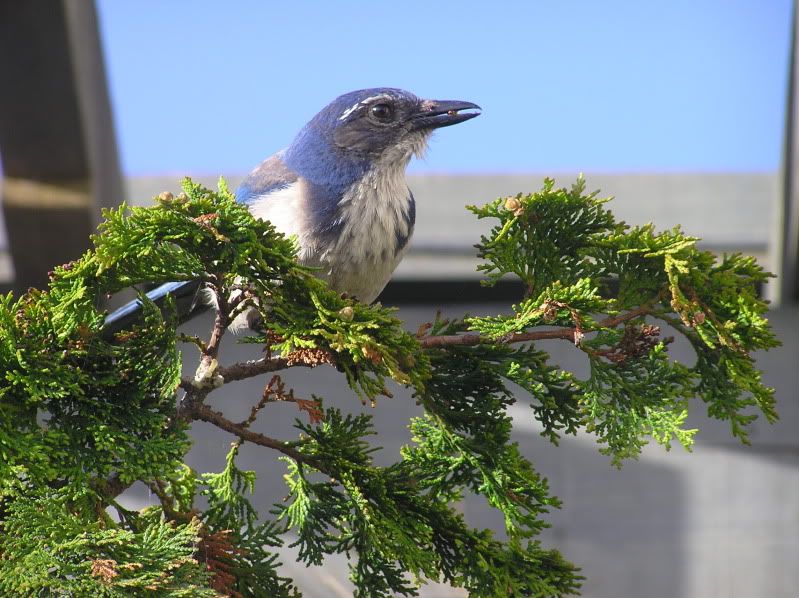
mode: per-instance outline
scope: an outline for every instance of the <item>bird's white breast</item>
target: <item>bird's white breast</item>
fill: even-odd
[[[374,300],[386,285],[392,273],[403,257],[407,244],[398,248],[397,238],[408,239],[413,232],[410,217],[412,199],[406,183],[404,164],[397,168],[378,167],[370,171],[347,191],[339,202],[336,225],[339,234],[331,239],[319,235],[311,210],[307,184],[302,179],[287,187],[258,198],[250,203],[250,209],[255,216],[271,221],[277,229],[287,235],[296,235],[300,246],[300,261],[307,265],[320,268],[319,276],[328,280],[332,288],[368,303]]]
[[[345,194],[339,205],[342,222],[341,233],[335,243],[320,255],[322,262],[330,265],[329,279],[332,287],[357,297],[363,302],[370,302],[377,298],[404,255],[413,226],[409,217],[412,199],[405,180],[404,167],[393,169],[378,168],[369,172]],[[406,240],[398,246],[398,238]]]
[[[302,247],[303,238],[310,229],[309,224],[307,195],[304,181],[301,179],[284,188],[273,191],[256,198],[249,203],[249,210],[255,217],[270,221],[278,231],[287,236],[296,235]]]

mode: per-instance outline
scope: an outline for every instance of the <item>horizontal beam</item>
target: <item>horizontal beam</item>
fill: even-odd
[[[0,1],[0,153],[4,178],[2,188],[3,208],[15,275],[15,289],[20,292],[31,286],[41,287],[47,285],[47,274],[54,266],[79,257],[89,247],[89,237],[99,221],[101,207],[116,205],[123,199],[123,189],[94,3],[88,0],[28,0],[18,1]]]

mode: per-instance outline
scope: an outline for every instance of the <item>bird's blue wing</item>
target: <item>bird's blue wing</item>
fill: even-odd
[[[145,294],[149,299],[160,306],[167,295],[172,295],[175,300],[178,317],[182,319],[193,311],[196,305],[196,298],[200,283],[196,281],[167,282]],[[114,333],[127,328],[141,318],[142,304],[140,300],[136,299],[119,308],[106,317],[103,326],[103,332],[105,336],[110,338]]]
[[[319,218],[319,211],[314,209],[314,186],[287,166],[284,161],[282,152],[279,152],[263,162],[249,174],[236,191],[236,200],[244,203],[255,217],[271,222],[277,230],[287,236],[297,235],[298,239],[307,235],[309,226],[313,226]]]
[[[263,198],[267,195],[290,186],[298,181],[298,175],[289,169],[282,160],[282,151],[265,160],[250,173],[240,185],[235,193],[237,201],[248,205],[255,201]]]

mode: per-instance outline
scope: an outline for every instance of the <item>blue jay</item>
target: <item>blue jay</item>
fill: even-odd
[[[415,222],[415,200],[405,181],[405,170],[412,156],[423,154],[432,131],[468,120],[480,114],[480,106],[469,102],[425,100],[403,90],[391,88],[373,88],[350,92],[339,97],[326,106],[303,127],[289,146],[265,160],[251,172],[236,191],[236,200],[246,204],[254,216],[271,221],[279,231],[298,238],[300,263],[318,268],[318,275],[337,291],[369,303],[377,298],[405,253]],[[190,282],[166,283],[147,294],[155,302],[172,292],[177,298],[196,292],[197,285]],[[104,328],[120,328],[141,310],[140,302],[133,301],[107,317]]]

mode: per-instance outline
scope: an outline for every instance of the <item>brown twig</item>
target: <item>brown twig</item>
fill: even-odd
[[[674,337],[660,337],[661,330],[659,326],[645,324],[638,326],[629,322],[625,327],[622,337],[615,345],[602,349],[587,349],[586,352],[596,357],[603,358],[612,363],[620,364],[632,358],[637,358],[650,352],[658,343],[669,344],[674,341]]]
[[[262,359],[238,363],[225,367],[220,367],[216,370],[216,374],[222,378],[225,383],[242,380],[257,376],[265,373],[282,370],[294,366],[299,366],[314,367],[312,364],[300,363],[295,362],[290,364],[288,358],[262,358]],[[195,394],[197,389],[192,379],[188,378],[182,378],[178,386],[188,393]]]
[[[280,379],[278,375],[274,375],[264,389],[262,396],[258,403],[253,406],[247,419],[239,423],[239,425],[245,428],[249,428],[250,425],[255,422],[259,412],[271,401],[275,400],[275,395],[273,391],[273,387]]]
[[[254,432],[243,426],[225,418],[223,414],[213,410],[209,407],[201,403],[192,403],[189,414],[194,419],[204,421],[230,433],[245,441],[279,451],[297,461],[306,463],[316,468],[321,469],[316,460],[296,450],[289,443],[272,438],[260,433]]]
[[[106,479],[97,479],[95,483],[98,490],[110,498],[116,497],[132,485],[133,482],[123,482],[118,473],[114,473]]]
[[[174,500],[167,493],[163,483],[160,479],[155,478],[147,483],[148,488],[153,492],[159,500],[164,514],[171,520],[181,523],[187,523],[195,517],[196,513],[183,513],[174,509]]]
[[[481,344],[508,344],[539,340],[563,339],[574,342],[579,341],[579,336],[582,332],[577,326],[573,327],[542,331],[534,331],[511,334],[499,339],[494,339],[475,333],[456,335],[431,336],[420,339],[420,345],[425,348],[449,346],[469,346]],[[653,309],[652,305],[647,304],[619,315],[606,318],[597,323],[600,328],[613,328],[620,324],[638,317],[651,313]]]
[[[219,293],[215,292],[219,307],[216,312],[212,334],[203,352],[203,359],[211,360],[217,357],[222,338],[229,324],[227,300]]]
[[[259,412],[265,407],[267,403],[278,401],[295,403],[299,410],[307,413],[312,425],[323,421],[324,415],[317,400],[302,399],[294,396],[293,388],[286,391],[285,384],[281,377],[276,374],[270,380],[265,387],[261,398],[257,404],[252,407],[249,417],[238,425],[247,428],[253,423],[257,417]]]
[[[206,344],[196,335],[188,335],[184,333],[180,333],[177,338],[180,342],[193,344],[198,347],[199,351],[202,352],[206,350]]]
[[[216,373],[223,378],[225,383],[247,379],[266,373],[282,370],[292,367],[314,367],[319,364],[306,361],[297,360],[293,360],[289,357],[273,357],[237,363],[230,366],[217,368]],[[189,378],[182,378],[178,386],[188,393],[196,390],[192,380]]]
[[[270,357],[244,362],[237,363],[226,367],[220,367],[216,372],[227,382],[243,380],[266,373],[282,370],[292,367],[307,367],[312,368],[323,363],[332,363],[332,360],[326,360],[319,358],[309,359],[299,358],[294,353],[284,357]],[[192,386],[191,380],[183,379],[179,385],[185,390]]]
[[[219,375],[223,377],[226,382],[247,379],[265,373],[286,369],[288,366],[288,360],[283,357],[273,357],[238,363],[225,367],[219,368]],[[296,364],[300,366],[305,364]]]

